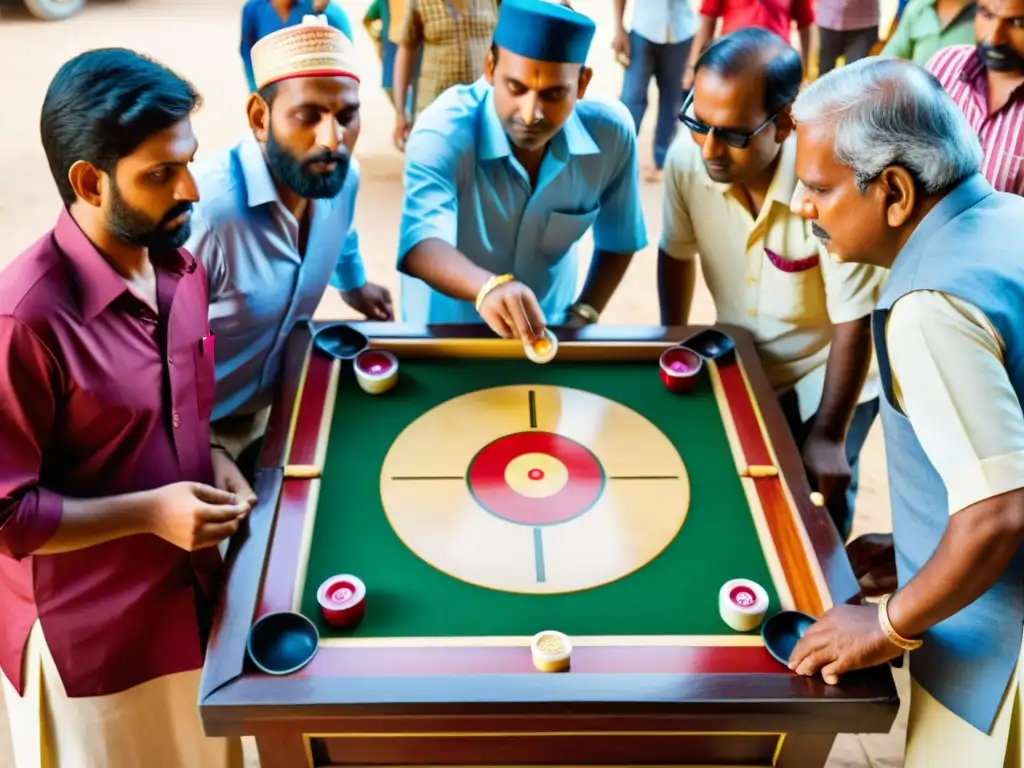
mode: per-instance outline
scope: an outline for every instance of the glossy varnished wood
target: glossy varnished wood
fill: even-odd
[[[515,648],[421,648],[393,649],[324,647],[308,667],[291,677],[275,678],[255,673],[244,664],[245,636],[254,617],[289,600],[295,589],[294,548],[314,480],[282,480],[282,469],[289,460],[289,435],[296,426],[294,461],[311,456],[310,430],[317,432],[324,404],[305,403],[301,384],[324,374],[306,365],[311,347],[310,328],[293,333],[257,476],[258,503],[244,536],[229,559],[229,579],[218,610],[201,692],[200,709],[210,735],[257,734],[264,768],[306,766],[309,754],[316,765],[402,763],[460,765],[510,763],[491,748],[491,734],[508,734],[508,738],[545,739],[550,746],[523,765],[574,758],[577,764],[593,764],[609,750],[592,751],[592,733],[611,731],[638,745],[632,765],[665,764],[655,741],[689,736],[697,754],[723,762],[749,747],[763,754],[763,734],[787,734],[777,755],[777,768],[821,768],[835,733],[888,731],[899,704],[888,669],[869,670],[849,677],[837,688],[791,674],[756,647],[636,649],[610,647],[577,649],[569,675],[536,675]],[[769,523],[788,579],[800,585],[810,563],[792,511],[794,504],[832,603],[857,600],[857,586],[841,543],[824,510],[812,506],[800,457],[748,335],[740,329],[718,326],[735,339],[737,355],[782,474],[761,501],[766,513],[781,509]],[[562,341],[626,342],[638,346],[680,341],[701,328],[612,328],[595,326],[575,331],[557,330]],[[403,340],[411,346],[434,339],[489,338],[489,330],[480,326],[430,328],[364,323],[356,324],[367,336]],[[417,737],[414,749],[397,748],[393,742]],[[735,744],[741,733],[761,740]],[[793,597],[806,606],[814,596],[798,594]],[[681,754],[677,765],[696,765]],[[302,734],[324,735],[311,738],[308,750]]]

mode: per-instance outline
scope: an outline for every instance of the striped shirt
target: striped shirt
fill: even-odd
[[[1024,195],[1024,85],[1018,86],[1000,109],[990,114],[988,108],[988,84],[985,69],[976,52],[975,46],[962,45],[943,48],[929,61],[927,68],[940,82],[963,112],[971,126],[979,135],[984,154],[982,173],[997,191]]]

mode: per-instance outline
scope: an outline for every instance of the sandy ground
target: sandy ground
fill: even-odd
[[[0,94],[6,110],[0,125],[0,178],[7,179],[0,192],[0,268],[53,224],[59,201],[38,138],[38,111],[48,82],[62,62],[89,47],[126,46],[154,56],[192,80],[204,94],[204,107],[194,122],[203,154],[223,150],[239,140],[246,128],[244,105],[247,93],[237,51],[239,0],[92,0],[82,15],[64,23],[40,23],[17,11],[0,10]],[[357,147],[363,181],[357,214],[369,278],[397,289],[394,265],[399,214],[401,157],[390,145],[393,109],[379,88],[379,63],[359,23],[369,0],[341,0],[352,19],[365,68],[361,138]],[[657,322],[654,246],[638,254],[622,285],[607,309],[604,322],[615,324],[653,324]],[[862,459],[862,489],[858,506],[857,530],[889,530],[889,513],[881,433],[876,424]],[[888,768],[901,765],[903,713],[892,735],[839,739],[829,768]],[[608,0],[576,0],[577,7],[598,19],[599,32],[590,61],[596,72],[590,92],[615,97],[621,84],[621,68],[615,64],[609,48],[612,31]],[[652,243],[657,243],[661,212],[660,187],[646,186],[642,195]],[[714,308],[704,287],[699,288],[693,322],[713,322]],[[321,317],[351,314],[331,290],[317,312]],[[0,766],[11,765],[5,714],[0,713]],[[645,159],[650,155],[652,119],[649,115],[640,133]]]

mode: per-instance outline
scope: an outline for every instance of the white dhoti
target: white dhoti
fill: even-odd
[[[946,708],[915,682],[912,682],[904,768],[1024,768],[1024,731],[1021,720],[1024,709],[1024,681],[1021,677],[1021,668],[1024,661],[1024,645],[1022,652],[1007,688],[1004,698],[990,733],[979,731]]]
[[[154,679],[120,693],[96,697],[68,698],[38,621],[30,634],[23,662],[24,696],[20,696],[2,672],[0,678],[11,726],[15,768],[243,768],[241,740],[205,737],[197,708],[201,669]]]

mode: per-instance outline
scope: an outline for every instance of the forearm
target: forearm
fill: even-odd
[[[934,554],[917,574],[890,599],[887,612],[895,630],[904,637],[914,638],[970,604],[994,585],[1018,551],[1024,532],[1024,491],[1018,490],[982,501],[954,514]]]
[[[401,271],[426,283],[434,289],[453,298],[474,302],[481,288],[494,274],[478,266],[456,249],[440,239],[432,238],[420,242],[408,251],[401,263]]]
[[[632,254],[622,254],[599,250],[595,250],[586,281],[579,297],[580,302],[591,306],[599,312],[603,311],[620,283],[632,260]]]
[[[870,366],[872,349],[870,323],[870,315],[856,320],[835,325],[827,363],[823,393],[812,427],[815,433],[836,441],[845,440],[847,430]]]
[[[397,48],[394,66],[393,81],[393,95],[394,105],[397,113],[404,116],[406,112],[407,95],[411,84],[414,62],[414,48],[403,42]]]
[[[50,555],[82,549],[128,536],[147,532],[147,513],[150,506],[150,495],[146,492],[93,499],[77,499],[59,496],[40,489],[35,489],[20,500],[19,507],[11,518],[0,527],[0,552],[13,557],[32,555]]]
[[[803,70],[806,77],[809,61],[812,43],[811,37],[813,25],[809,25],[799,30],[800,48],[800,52],[803,65]]]
[[[693,259],[685,260],[676,259],[659,248],[657,271],[657,277],[660,311],[660,321],[662,325],[686,325],[692,305],[696,282],[696,263]]]
[[[688,69],[693,69],[701,54],[713,38],[715,28],[717,21],[716,17],[702,15],[699,16],[699,22],[691,44],[689,55]]]
[[[618,30],[624,30],[624,24],[623,24],[626,0],[613,0],[613,14]]]

